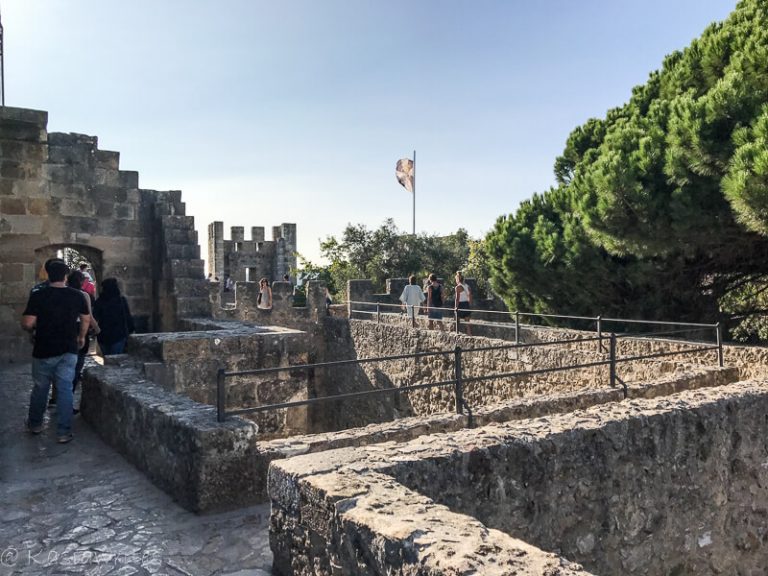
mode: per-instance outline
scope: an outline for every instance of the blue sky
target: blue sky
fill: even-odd
[[[50,131],[76,132],[99,136],[99,148],[121,152],[121,169],[139,171],[141,188],[182,190],[188,214],[194,216],[204,258],[207,250],[207,224],[218,219],[231,226],[272,226],[285,222],[297,223],[299,252],[313,260],[319,259],[319,240],[329,235],[339,236],[348,222],[375,228],[390,216],[403,231],[412,230],[411,196],[395,181],[395,162],[417,150],[416,232],[448,234],[462,227],[478,239],[491,229],[498,216],[514,212],[521,201],[553,184],[552,166],[572,128],[627,101],[634,85],[642,84],[668,53],[686,47],[710,22],[723,20],[735,8],[736,0],[475,0],[280,0],[0,0],[5,35],[6,105],[48,110]]]

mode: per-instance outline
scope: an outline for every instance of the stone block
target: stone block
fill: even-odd
[[[117,170],[97,168],[93,170],[92,181],[98,185],[115,186],[119,186],[120,182],[119,174]]]
[[[50,201],[46,199],[42,198],[29,198],[27,201],[27,207],[29,215],[37,215],[42,216],[50,214]]]
[[[0,138],[5,139],[38,143],[42,143],[46,142],[47,133],[44,126],[34,124],[25,122],[5,119],[0,119]]]
[[[166,244],[165,248],[167,257],[171,259],[200,259],[200,248],[198,245],[188,244]]]
[[[96,207],[92,201],[83,199],[62,198],[59,207],[60,215],[66,217],[66,216],[83,217],[98,217]]]
[[[48,112],[33,109],[5,106],[0,109],[0,129],[4,126],[6,122],[16,122],[34,125],[38,128],[46,129],[48,117]]]
[[[45,178],[54,184],[73,184],[75,180],[72,166],[68,165],[54,164],[43,164],[43,177]]]
[[[164,229],[165,243],[180,244],[186,243],[197,244],[197,232],[193,229],[175,229]]]
[[[7,263],[3,264],[0,264],[0,276],[2,283],[27,282],[28,280],[25,274],[25,270],[32,267],[21,263]]]
[[[39,235],[43,232],[45,220],[44,217],[35,215],[6,215],[0,215],[0,230],[5,234],[30,235]]]
[[[94,185],[89,188],[89,194],[95,201],[114,204],[128,201],[128,192],[123,188],[115,186]]]
[[[0,140],[0,158],[4,159],[33,164],[42,164],[46,156],[47,147],[43,144],[8,140]]]
[[[92,149],[86,145],[69,145],[63,146],[53,145],[49,145],[48,150],[48,160],[50,164],[61,165],[84,164],[90,163],[92,156]]]
[[[137,189],[139,186],[139,173],[136,171],[125,171],[121,170],[119,173],[119,186],[126,188]]]
[[[117,220],[136,220],[136,207],[131,204],[115,204],[113,211],[113,218]]]
[[[97,168],[109,170],[119,170],[119,160],[120,156],[119,152],[100,150],[95,150],[94,153],[95,167]]]
[[[98,137],[75,133],[67,133],[53,132],[48,134],[48,144],[54,146],[74,146],[81,145],[86,146],[92,149],[96,149],[98,145]]]
[[[23,215],[27,213],[26,203],[23,199],[10,197],[12,198],[0,198],[0,214],[7,215]]]

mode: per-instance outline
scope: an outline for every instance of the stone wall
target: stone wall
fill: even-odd
[[[118,277],[140,331],[173,330],[178,316],[208,314],[206,295],[199,291],[203,268],[192,218],[185,216],[180,192],[161,192],[139,188],[138,172],[119,170],[119,153],[98,149],[96,137],[77,134],[47,133],[47,112],[6,107],[0,109],[0,333],[0,362],[27,359],[30,353],[29,338],[19,327],[20,316],[44,262],[65,247],[74,248],[91,261],[98,285],[105,277]]]
[[[269,491],[272,501],[271,542],[277,574],[359,573],[448,574],[462,573],[505,574],[579,573],[578,568],[540,552],[544,549],[580,563],[595,574],[693,575],[761,573],[766,561],[764,516],[768,503],[765,437],[768,432],[768,383],[752,381],[683,393],[663,400],[635,400],[570,414],[505,424],[418,439],[407,443],[343,449],[273,462],[269,476]],[[536,549],[513,552],[520,540]],[[512,537],[497,541],[497,529]],[[555,562],[546,573],[541,561]]]
[[[215,406],[217,401],[216,391],[217,373],[220,368],[234,372],[306,364],[309,359],[309,338],[305,332],[274,327],[267,329],[230,322],[219,323],[188,320],[185,326],[199,330],[176,333],[160,333],[135,336],[130,339],[129,351],[142,359],[143,372],[149,380],[198,402]],[[306,370],[285,370],[261,375],[241,375],[226,378],[226,410],[232,410],[307,399],[311,381]],[[244,415],[258,425],[260,439],[275,435],[305,433],[310,430],[308,408],[300,407]]]
[[[317,374],[315,388],[317,396],[391,389],[423,383],[449,382],[447,386],[414,392],[379,394],[368,398],[327,403],[323,429],[353,427],[407,416],[431,414],[456,410],[453,385],[456,347],[460,347],[465,400],[471,409],[516,398],[601,388],[609,385],[609,368],[606,364],[565,371],[522,376],[501,376],[509,373],[608,361],[607,340],[602,351],[595,340],[576,342],[577,337],[592,338],[592,334],[575,332],[557,333],[574,342],[540,347],[512,347],[510,342],[430,330],[413,329],[408,322],[381,323],[352,319],[329,319],[324,325],[322,360],[362,359],[396,355],[423,354],[419,357],[329,368]],[[617,367],[618,383],[634,384],[672,374],[682,365],[699,362],[703,365],[715,364],[712,352],[689,356],[621,362]],[[669,349],[663,344],[620,340],[619,355],[626,357]],[[535,330],[529,328],[525,334],[526,340],[556,341],[554,331],[535,338]],[[495,378],[472,381],[490,376]]]
[[[262,502],[266,499],[266,475],[271,456],[257,448],[257,426],[241,418],[230,418],[224,423],[217,423],[215,408],[195,402],[183,396],[171,392],[147,379],[139,367],[133,366],[125,355],[109,358],[107,365],[89,369],[85,374],[81,407],[82,415],[103,440],[123,455],[152,481],[187,509],[197,512],[219,511]]]
[[[245,240],[245,228],[238,226],[230,227],[230,240],[224,239],[223,223],[217,221],[210,224],[208,228],[208,244],[209,272],[223,282],[227,276],[238,282],[258,282],[263,276],[271,282],[282,278],[284,274],[292,274],[297,268],[296,252],[297,248],[296,225],[287,223],[272,228],[272,241],[266,241],[264,227],[251,227],[251,239]]]

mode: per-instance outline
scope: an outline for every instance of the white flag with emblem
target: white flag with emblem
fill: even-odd
[[[396,167],[396,176],[399,183],[410,192],[413,193],[414,189],[414,161],[408,158],[398,160]]]

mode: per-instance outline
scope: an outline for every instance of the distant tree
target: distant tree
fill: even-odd
[[[484,253],[469,236],[466,230],[460,228],[456,233],[445,236],[423,234],[411,235],[399,230],[392,219],[386,219],[379,228],[372,230],[361,224],[349,224],[344,230],[340,238],[329,236],[320,243],[321,256],[330,263],[326,266],[318,266],[300,257],[301,268],[323,279],[334,294],[343,291],[349,279],[372,279],[376,290],[384,290],[387,278],[406,277],[414,273],[418,278],[426,278],[432,271],[442,278],[452,278],[455,271],[464,270],[469,277],[474,273],[483,273],[488,267],[483,263]],[[474,258],[469,260],[474,246],[475,252]],[[484,286],[486,279],[479,279]]]

